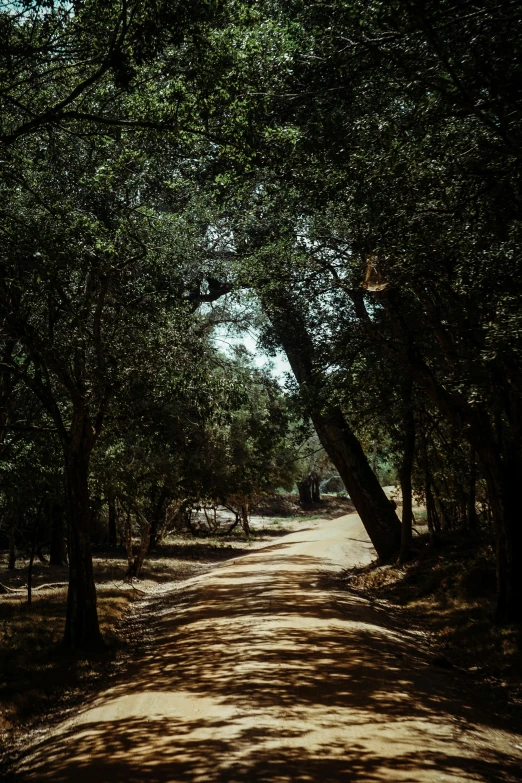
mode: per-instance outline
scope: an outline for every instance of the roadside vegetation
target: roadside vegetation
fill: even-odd
[[[513,710],[514,720],[519,720],[522,706],[522,636],[520,628],[514,625],[500,626],[494,622],[495,596],[495,558],[487,537],[476,532],[465,536],[448,533],[441,537],[437,548],[430,547],[427,535],[422,536],[417,543],[418,551],[415,559],[400,567],[395,566],[354,569],[342,576],[340,580],[342,587],[377,602],[399,618],[400,622],[423,631],[429,648],[434,652],[436,665],[457,675],[467,674],[469,683],[480,686],[496,709],[506,712]]]
[[[360,516],[379,560],[372,590],[423,591],[431,573],[433,617],[440,617],[447,583],[464,596],[469,542],[475,541],[495,578],[493,603],[464,604],[469,639],[484,621],[509,658],[522,622],[522,284],[520,275],[522,108],[520,89],[521,4],[342,0],[334,3],[137,0],[84,1],[30,0],[0,3],[0,517],[2,644],[15,679],[55,642],[72,661],[107,655],[120,617],[136,592],[135,579],[159,581],[187,573],[239,541],[247,549],[256,538],[256,515],[267,497],[292,492],[305,515],[323,514],[322,492],[345,493]],[[48,601],[38,583],[49,567],[60,578]],[[259,364],[260,355],[286,358],[287,374]],[[424,507],[426,529],[418,536],[414,505]],[[243,345],[247,336],[256,340],[255,357]],[[385,489],[399,486],[400,507]],[[284,502],[270,517],[287,519]],[[109,584],[128,579],[121,593]],[[32,699],[19,695],[21,713]],[[154,554],[170,546],[165,562]]]
[[[0,570],[4,591],[0,603],[0,736],[6,752],[13,752],[26,734],[44,718],[48,724],[57,713],[61,716],[107,682],[108,678],[139,653],[147,631],[140,625],[139,608],[142,602],[186,579],[202,573],[229,559],[244,555],[297,529],[317,524],[319,519],[332,518],[354,510],[349,500],[332,496],[322,499],[314,508],[302,509],[298,503],[298,496],[278,495],[265,499],[252,517],[248,536],[240,526],[227,535],[231,514],[222,508],[222,530],[206,530],[203,513],[201,527],[195,535],[189,530],[169,535],[148,552],[139,579],[128,579],[128,563],[125,548],[99,545],[94,548],[93,559],[100,625],[106,644],[105,650],[89,657],[67,655],[60,647],[65,621],[68,570],[66,565],[53,565],[39,561],[33,571],[33,595],[31,605],[27,603],[27,559],[18,559],[16,569],[6,570],[7,552],[0,556]]]

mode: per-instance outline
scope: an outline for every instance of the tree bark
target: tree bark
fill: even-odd
[[[309,475],[297,483],[297,487],[299,495],[299,501],[302,507],[306,507],[311,505],[312,503],[311,484]]]
[[[418,351],[406,355],[402,349],[391,353],[395,359],[408,368],[419,385],[447,418],[466,438],[475,451],[487,483],[493,522],[496,549],[497,601],[496,617],[499,623],[522,622],[522,495],[519,491],[519,485],[522,479],[522,458],[520,454],[520,444],[522,437],[522,419],[519,394],[514,385],[500,397],[496,415],[500,421],[502,416],[498,411],[502,409],[509,423],[509,434],[495,432],[491,413],[484,407],[471,406],[460,392],[450,390],[441,383]],[[400,293],[388,289],[381,297],[398,337],[399,345],[412,340],[413,330],[408,327],[401,310]],[[390,353],[389,346],[382,341],[360,301],[355,301],[358,313],[384,351]],[[490,377],[490,388],[496,388],[495,378]],[[442,348],[445,342],[444,335],[438,335]],[[446,352],[451,364],[451,345]]]
[[[424,416],[421,421],[420,432],[420,439],[422,460],[424,476],[424,486],[425,494],[426,514],[429,539],[432,546],[435,542],[436,512],[434,498],[432,492],[432,478],[429,464],[427,444],[427,435],[425,429]]]
[[[149,548],[151,525],[139,511],[136,511],[136,517],[139,522],[141,534],[139,547],[134,559],[131,563],[130,561],[126,576],[132,578],[139,578],[143,566],[144,560]]]
[[[411,549],[412,543],[413,519],[412,474],[415,452],[415,421],[412,396],[412,385],[409,381],[404,388],[403,403],[404,407],[403,416],[404,440],[402,459],[399,474],[402,498],[401,546],[399,559],[401,563],[405,561]]]
[[[475,450],[472,446],[470,452],[469,475],[469,479],[466,503],[466,527],[470,530],[476,530],[478,527],[478,519],[476,507],[476,483],[477,479],[476,456]]]
[[[330,409],[327,414],[312,411],[311,417],[319,439],[339,473],[378,555],[381,562],[389,562],[396,559],[400,553],[401,526],[397,516],[370,466],[359,441],[349,427],[340,409]]]
[[[230,535],[240,522],[240,513],[233,511],[235,515],[235,520],[232,524],[225,532],[226,536]]]
[[[303,320],[287,300],[276,305],[262,296],[262,303],[272,323],[278,339],[284,350],[302,393],[315,429],[322,445],[338,471],[381,561],[389,562],[399,557],[401,536],[401,525],[365,455],[360,443],[350,427],[341,409],[333,404],[322,399],[325,380],[319,364],[315,359],[315,350]]]
[[[321,499],[320,492],[320,479],[318,474],[314,471],[310,474],[311,486],[311,495],[313,503],[319,503]]]
[[[250,536],[249,517],[249,509],[248,502],[246,501],[241,505],[240,514],[241,518],[241,522],[243,529],[244,533],[248,536]]]
[[[77,417],[72,426],[72,436],[65,448],[65,474],[66,508],[68,531],[69,565],[69,585],[67,599],[66,621],[63,642],[66,647],[73,650],[93,650],[102,648],[104,645],[99,626],[91,547],[91,514],[88,481],[90,453],[94,444],[94,434],[87,418]]]
[[[159,543],[162,529],[162,516],[165,517],[165,505],[168,495],[168,488],[164,485],[160,489],[157,501],[155,504],[151,520],[150,533],[150,546],[154,547]]]
[[[32,605],[32,575],[34,559],[37,548],[40,528],[40,521],[42,510],[45,500],[45,494],[41,500],[38,506],[35,524],[35,528],[33,534],[33,539],[28,568],[27,579],[27,601],[28,605]]]
[[[495,448],[488,456],[478,449],[478,456],[486,477],[495,533],[496,555],[497,597],[496,618],[498,623],[522,623],[522,495],[520,491],[520,479],[522,475],[522,461],[517,443],[513,443],[500,455]]]
[[[124,528],[125,548],[127,556],[128,566],[127,575],[132,568],[133,558],[133,550],[132,527],[132,517],[130,508],[127,508]]]

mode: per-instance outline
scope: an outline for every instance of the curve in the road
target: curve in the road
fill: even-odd
[[[328,585],[328,572],[370,560],[373,552],[356,514],[281,538],[278,542],[193,579],[157,600],[150,615],[154,645],[126,679],[104,693],[78,717],[62,724],[28,754],[18,770],[23,781],[118,783],[189,783],[263,781],[267,783],[389,782],[414,783],[479,781],[513,783],[521,780],[522,737],[499,716],[479,708],[451,672],[438,671],[417,634],[395,625],[384,609]]]

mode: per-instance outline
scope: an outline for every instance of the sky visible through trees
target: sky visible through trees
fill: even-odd
[[[0,5],[0,265],[0,518],[5,541],[29,555],[38,525],[44,525],[57,557],[70,565],[64,645],[73,650],[101,647],[91,547],[104,534],[114,543],[116,526],[141,542],[129,562],[129,575],[138,575],[148,548],[158,542],[167,510],[190,526],[190,512],[203,501],[230,506],[247,532],[250,509],[262,496],[316,480],[302,448],[311,440],[343,483],[382,562],[407,562],[412,554],[414,497],[424,502],[431,544],[444,530],[484,532],[495,556],[498,623],[522,621],[522,387],[520,282],[521,194],[520,4],[340,0],[333,3],[111,0],[107,3],[27,1]],[[388,472],[402,488],[403,506],[398,515],[378,481]]]

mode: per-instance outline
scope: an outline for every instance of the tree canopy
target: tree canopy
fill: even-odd
[[[477,526],[480,503],[492,522],[497,562],[498,620],[521,620],[522,504],[517,487],[522,474],[521,319],[518,250],[520,243],[520,48],[522,17],[518,3],[380,2],[153,2],[66,3],[29,0],[0,8],[0,183],[1,499],[4,528],[28,530],[44,495],[65,508],[70,575],[66,643],[77,648],[100,643],[90,549],[95,496],[139,519],[147,540],[156,537],[167,503],[189,504],[203,499],[232,504],[248,521],[248,504],[276,486],[291,487],[299,475],[291,432],[299,419],[312,422],[320,443],[346,486],[382,561],[408,557],[412,539],[412,491],[425,498],[431,536],[442,526]],[[286,389],[239,359],[220,354],[212,335],[222,320],[242,328],[254,322],[266,351],[284,350],[295,376]],[[405,499],[400,522],[376,476],[378,448],[396,472]],[[31,489],[22,505],[16,497],[20,482]]]

